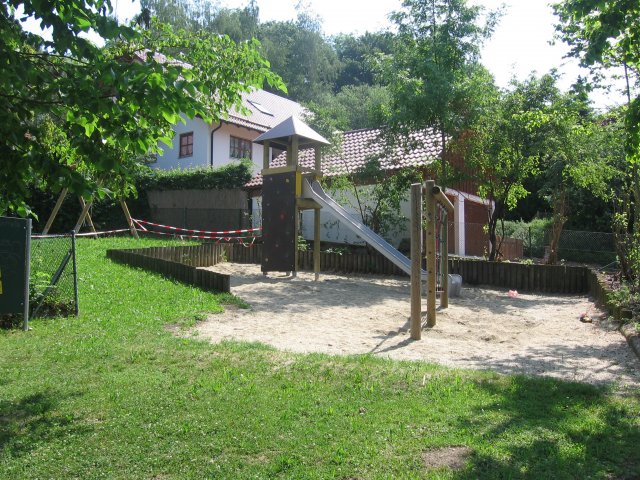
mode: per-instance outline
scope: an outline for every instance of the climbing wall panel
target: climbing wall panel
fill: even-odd
[[[295,172],[264,175],[263,182],[262,220],[263,232],[263,255],[261,267],[262,272],[275,271],[279,272],[296,271],[295,256],[297,252],[296,215],[296,195],[300,181],[300,175]]]

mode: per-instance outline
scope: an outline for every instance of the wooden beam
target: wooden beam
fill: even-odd
[[[307,198],[298,198],[296,201],[296,205],[298,209],[320,209],[321,207],[315,200]]]
[[[89,226],[90,231],[96,234],[96,230],[90,214],[89,211],[92,204],[93,202],[93,198],[91,201],[88,208],[85,210],[86,203],[83,197],[79,196],[78,198],[84,213],[85,217],[82,221],[86,220]],[[81,222],[80,227],[83,226]],[[80,231],[76,229],[76,232]],[[97,238],[97,234],[95,237]]]
[[[315,159],[315,172],[317,176],[320,176],[322,172],[321,171],[321,148],[318,144],[314,147]]]
[[[120,198],[120,204],[123,211],[129,227],[131,233],[134,238],[139,239],[138,233],[135,227],[135,225],[130,214],[130,212],[124,198]]]
[[[449,292],[448,269],[448,213],[444,213],[444,218],[441,245],[442,245],[441,262],[441,271],[443,286],[442,295],[440,301],[440,308],[448,308]]]
[[[421,340],[421,258],[422,254],[421,243],[422,219],[422,184],[412,184],[411,187],[411,278],[411,311],[410,334],[413,340]]]
[[[425,247],[426,253],[427,275],[427,326],[432,327],[436,325],[436,237],[435,224],[436,202],[433,193],[435,182],[429,179],[426,183],[426,206],[427,210],[426,243]]]
[[[86,217],[93,202],[93,198],[90,202],[85,202],[83,198],[79,196],[82,207],[83,207],[77,222],[74,228],[74,232],[78,233],[85,220]],[[95,232],[95,228],[93,231]]]
[[[269,141],[265,141],[263,145],[263,169],[265,170],[269,169],[270,163],[270,143]]]
[[[321,209],[314,209],[314,250],[313,254],[314,260],[314,267],[315,281],[319,281],[320,271],[320,217]]]
[[[65,199],[68,192],[68,188],[63,188],[49,217],[42,232],[43,235],[46,235],[49,231],[56,217],[58,212],[62,205]]]
[[[436,200],[444,207],[448,214],[454,215],[454,206],[439,186],[434,186],[432,190],[433,195]]]

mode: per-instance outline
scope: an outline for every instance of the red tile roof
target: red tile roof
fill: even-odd
[[[411,134],[409,138],[410,147],[406,149],[401,146],[392,147],[387,153],[384,141],[380,136],[381,129],[363,129],[344,133],[341,146],[339,151],[325,155],[322,159],[321,169],[324,176],[333,176],[354,173],[372,159],[379,159],[381,168],[385,170],[395,170],[408,167],[417,167],[426,166],[437,160],[441,150],[440,141],[440,136],[432,130],[424,130]],[[299,151],[299,166],[314,168],[314,152],[312,148]],[[280,167],[286,165],[286,154],[283,153],[270,162],[270,167]],[[253,188],[262,186],[262,177],[260,172],[244,186]]]

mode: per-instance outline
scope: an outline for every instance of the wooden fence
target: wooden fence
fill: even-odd
[[[606,284],[605,277],[587,267],[571,266],[556,266],[502,262],[490,262],[482,260],[459,258],[450,258],[448,272],[462,276],[465,285],[483,285],[522,291],[570,294],[589,294],[615,316],[624,316],[609,299],[610,288]],[[230,276],[196,268],[211,266],[226,260],[237,263],[260,264],[262,255],[261,244],[246,247],[239,245],[204,244],[200,246],[176,247],[159,247],[125,250],[107,250],[107,256],[115,261],[150,270],[180,281],[206,289],[226,292],[230,291]],[[340,254],[323,252],[321,256],[321,271],[394,275],[405,275],[401,270],[380,254]],[[299,265],[301,270],[313,270],[313,253],[309,252],[299,252]]]
[[[525,264],[505,262],[491,262],[482,260],[462,259],[455,258],[449,260],[449,273],[460,274],[464,283],[471,285],[486,285],[524,291],[573,294],[590,292],[589,269],[585,267],[581,267],[554,265]]]
[[[157,247],[123,250],[107,250],[107,257],[117,262],[155,272],[172,279],[207,290],[230,293],[230,276],[198,268],[215,265],[224,259],[224,246],[220,245],[209,244],[200,246],[176,247]]]
[[[464,284],[494,286],[520,290],[553,293],[588,293],[591,287],[589,274],[590,270],[585,267],[553,266],[534,264],[530,265],[506,262],[497,262],[460,258],[449,258],[449,273],[461,274]],[[331,271],[347,273],[369,273],[407,276],[400,269],[379,253],[372,254],[349,254],[321,253],[321,271]],[[260,263],[261,255],[261,246],[257,245],[247,248],[240,245],[227,245],[227,260],[238,263]],[[312,252],[299,252],[299,266],[301,270],[313,270]]]
[[[519,239],[507,237],[502,238],[498,237],[498,242],[502,241],[501,248],[502,259],[507,260],[511,260],[522,259],[524,255],[523,241]]]
[[[401,276],[406,274],[377,251],[370,254],[344,254],[321,252],[320,263],[321,271],[330,271],[348,273],[355,273],[397,275]],[[226,246],[226,256],[228,261],[236,263],[260,264],[262,256],[262,245],[258,244],[250,247],[245,247],[241,245],[234,244]],[[298,256],[298,263],[300,270],[313,270],[313,251],[299,251]]]

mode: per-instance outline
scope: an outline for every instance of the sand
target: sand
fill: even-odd
[[[459,368],[488,369],[502,373],[540,375],[595,384],[614,383],[620,387],[637,388],[640,384],[640,362],[617,329],[587,296],[520,294],[512,299],[505,290],[463,286],[461,296],[450,300],[450,308],[438,311],[436,327],[423,329],[421,341],[412,341],[409,335],[410,298],[408,278],[378,276],[322,274],[318,283],[311,272],[299,272],[296,278],[274,273],[264,277],[257,265],[223,263],[210,269],[231,275],[231,292],[251,305],[249,310],[228,306],[223,314],[212,314],[196,327],[196,335],[214,342],[229,340],[259,342],[292,352],[321,352],[329,354],[371,354],[402,360],[426,361]],[[578,317],[588,311],[594,323],[582,323]],[[426,299],[423,298],[422,309],[426,316]]]

